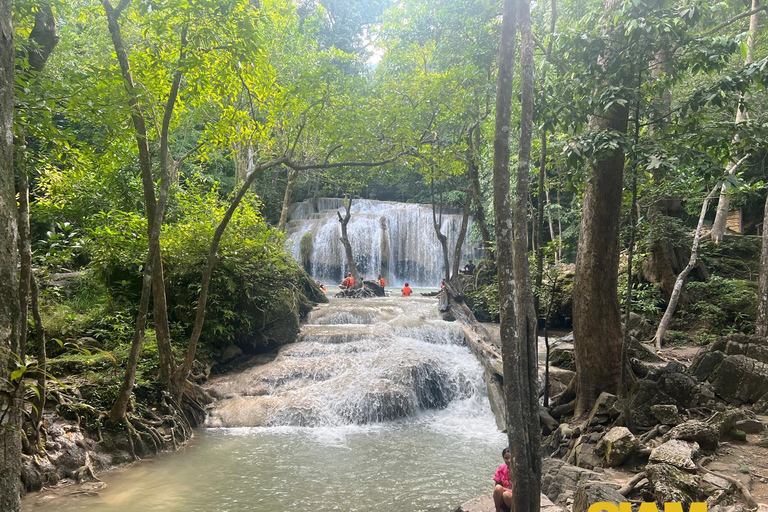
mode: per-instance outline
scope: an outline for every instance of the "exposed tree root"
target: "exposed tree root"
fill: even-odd
[[[711,474],[727,481],[735,485],[742,494],[748,506],[752,510],[758,509],[758,504],[744,484],[738,480],[732,477],[719,473],[714,472],[703,466],[711,460],[711,457],[705,457],[697,463],[698,469],[705,473]]]
[[[637,485],[641,481],[646,478],[646,472],[642,471],[636,475],[622,487],[617,491],[622,495],[626,497]]]

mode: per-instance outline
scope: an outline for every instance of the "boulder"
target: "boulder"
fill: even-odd
[[[691,420],[673,428],[662,437],[664,442],[677,439],[680,440],[696,442],[702,449],[709,451],[713,451],[717,449],[720,435],[717,428],[704,422],[697,420]]]
[[[640,361],[655,363],[659,363],[665,360],[655,352],[655,349],[648,345],[637,340],[640,339],[649,339],[642,337],[637,336],[631,338],[627,346],[627,352],[630,359],[636,359]],[[651,338],[654,334],[652,330]]]
[[[699,451],[698,443],[672,439],[653,449],[649,458],[649,463],[659,463],[668,464],[684,470],[696,470],[696,465],[692,460]]]
[[[655,500],[662,503],[671,502],[678,502],[683,504],[683,509],[687,510],[692,502],[698,502],[706,500],[701,484],[701,478],[697,475],[688,473],[670,464],[660,463],[656,464],[647,464],[646,469],[646,475],[652,487]]]
[[[675,405],[653,405],[651,408],[651,412],[662,424],[675,426],[683,422],[683,419]]]
[[[758,434],[762,433],[765,428],[764,424],[760,421],[756,419],[747,419],[738,421],[734,425],[734,427],[739,430],[743,431],[748,434]]]
[[[556,504],[565,506],[569,498],[573,496],[579,484],[583,484],[589,482],[600,482],[600,475],[590,470],[571,465],[560,459],[552,458],[546,458],[542,460],[542,468],[541,491]]]
[[[625,427],[614,427],[597,443],[595,451],[603,460],[605,465],[611,467],[619,466],[625,462],[627,458],[631,455],[638,443],[634,435]]]
[[[244,353],[241,348],[235,345],[228,345],[223,351],[220,357],[219,356],[219,361],[223,364],[229,363]]]
[[[626,501],[626,498],[617,491],[615,487],[604,483],[589,482],[580,484],[577,488],[575,494],[572,508],[572,512],[588,512],[590,505],[600,502],[605,502],[617,504]]]
[[[585,436],[583,435],[577,440],[568,457],[568,462],[582,468],[591,469],[602,466],[602,459],[596,452],[596,445],[589,436]]]
[[[618,397],[614,395],[603,391],[599,396],[594,405],[590,413],[587,421],[587,425],[594,425],[607,423],[615,419],[620,415],[621,411],[619,408]]]
[[[550,365],[572,371],[576,370],[574,353],[574,349],[572,343],[562,343],[550,350],[550,355],[549,359]]]

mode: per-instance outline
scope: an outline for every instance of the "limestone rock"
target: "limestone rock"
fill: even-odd
[[[589,438],[582,436],[577,441],[570,453],[568,458],[568,462],[582,468],[591,469],[602,466],[602,461],[596,452],[596,444],[591,443]]]
[[[226,347],[223,351],[219,359],[221,363],[225,364],[233,360],[239,356],[243,353],[241,348],[233,344]]]
[[[587,512],[590,506],[595,503],[600,502],[618,503],[626,501],[626,498],[622,495],[613,487],[604,483],[585,483],[579,485],[575,493],[574,500],[572,508],[572,512]]]
[[[736,486],[730,482],[724,479],[709,473],[702,476],[701,480],[701,484],[706,494],[712,495],[721,490],[730,493],[735,492]]]
[[[690,420],[673,428],[662,437],[664,442],[675,439],[696,442],[703,449],[709,451],[717,450],[720,435],[717,428],[704,422],[697,420]]]
[[[669,502],[679,502],[683,504],[683,508],[687,510],[692,502],[704,501],[706,497],[703,493],[701,485],[701,478],[694,474],[687,473],[669,464],[648,464],[646,467],[646,475],[652,487],[655,500],[662,503]]]
[[[460,505],[454,512],[494,512],[495,508],[492,495],[493,494],[489,493],[488,494],[468,501]],[[545,495],[541,494],[540,501],[541,499],[540,508],[541,512],[566,512],[563,508],[555,504]]]
[[[653,405],[651,408],[651,412],[662,424],[675,426],[683,422],[683,418],[679,413],[675,405]]]
[[[596,449],[596,453],[602,457],[608,467],[614,467],[623,464],[634,450],[638,442],[634,435],[625,427],[613,427],[597,444]]]
[[[606,392],[602,392],[599,396],[594,405],[590,413],[587,421],[587,425],[593,425],[606,423],[615,418],[622,412],[617,408],[618,396]]]
[[[601,476],[593,471],[571,465],[560,459],[552,458],[546,458],[542,460],[542,472],[541,489],[544,494],[555,503],[559,505],[566,505],[568,499],[576,490],[579,484],[583,484],[589,482],[599,482]]]
[[[737,429],[743,431],[748,434],[758,434],[762,433],[765,428],[764,424],[760,421],[756,419],[744,419],[736,422],[734,426]]]
[[[698,443],[672,439],[653,449],[649,458],[649,463],[660,463],[669,464],[681,469],[690,470],[695,470],[696,468],[693,458],[699,451]]]
[[[550,358],[549,356],[550,365],[572,371],[576,370],[573,345],[570,343],[562,343],[550,350]]]

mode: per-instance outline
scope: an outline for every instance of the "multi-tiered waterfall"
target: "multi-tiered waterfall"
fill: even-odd
[[[414,286],[437,287],[442,279],[444,266],[441,247],[434,229],[431,207],[426,205],[355,199],[352,204],[348,233],[356,264],[361,276],[372,279],[381,274],[390,284],[400,286],[407,280]],[[344,214],[344,200],[335,198],[318,198],[292,205],[287,228],[290,248],[293,255],[314,278],[329,283],[340,282],[346,270],[344,250],[340,241],[341,231],[337,211]],[[461,223],[461,215],[456,213],[442,214],[441,232],[447,236],[451,262]],[[473,257],[473,248],[466,240],[462,247],[462,262]]]

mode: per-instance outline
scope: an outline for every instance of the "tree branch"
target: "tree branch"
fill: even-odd
[[[734,23],[739,20],[744,18],[749,17],[759,12],[768,10],[768,6],[763,6],[758,8],[738,15],[732,18],[701,34],[699,37],[705,37],[711,35],[716,32]]]

